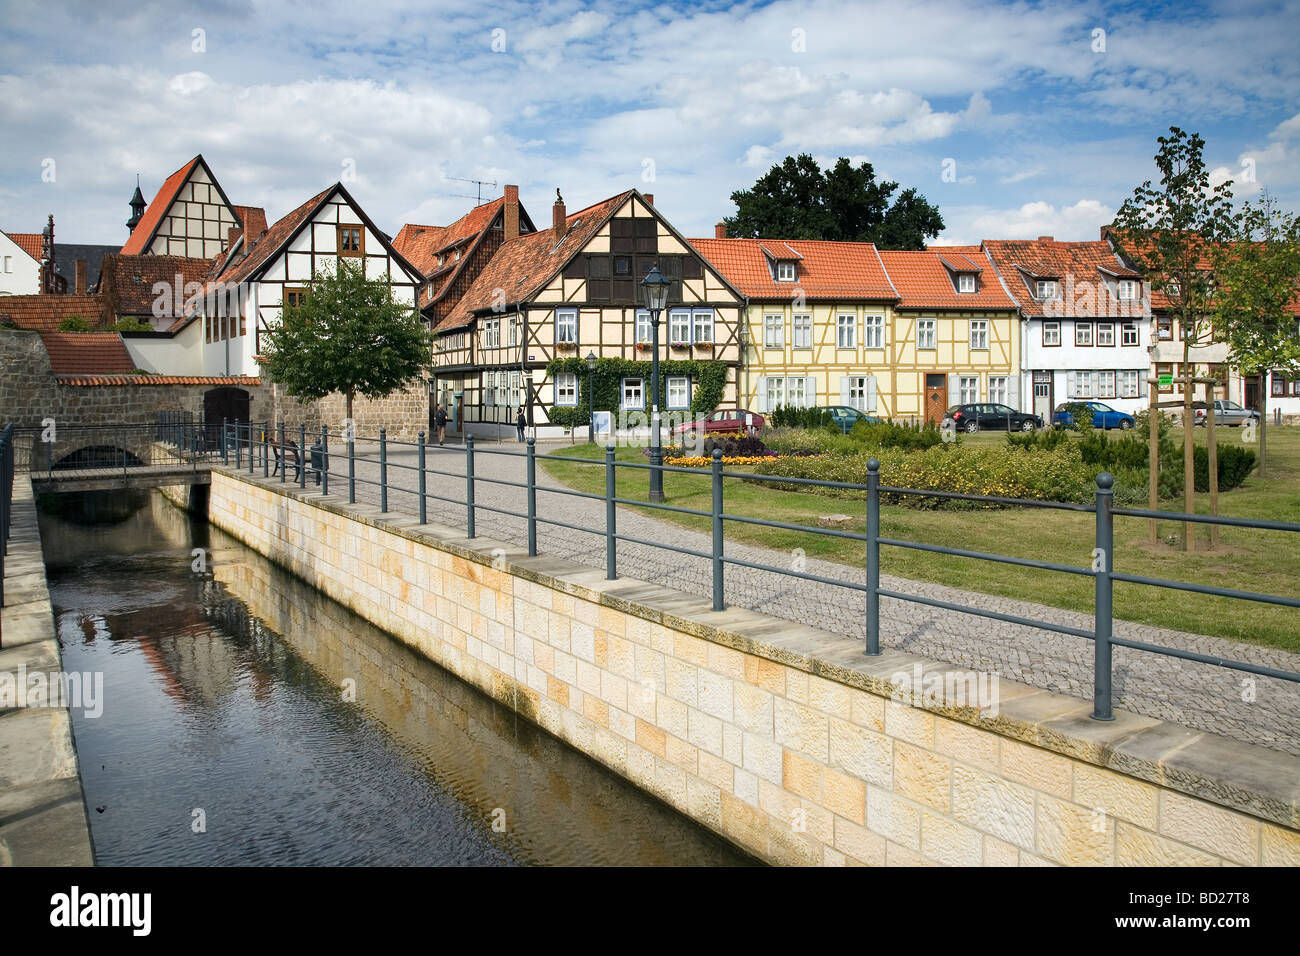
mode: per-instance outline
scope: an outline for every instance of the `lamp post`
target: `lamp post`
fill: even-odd
[[[585,362],[588,372],[589,421],[589,443],[594,442],[594,373],[597,363],[597,357],[594,352],[589,352]]]
[[[652,336],[651,402],[652,414],[651,429],[649,502],[664,502],[662,465],[663,459],[660,437],[659,382],[659,326],[661,313],[666,306],[671,280],[662,274],[656,264],[640,283],[644,293],[644,303],[651,316]]]

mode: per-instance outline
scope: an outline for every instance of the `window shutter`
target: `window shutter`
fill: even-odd
[[[840,391],[839,404],[844,405],[850,405],[849,376],[840,376]]]
[[[770,412],[771,410],[767,404],[767,378],[760,375],[757,379],[757,388],[756,403],[760,412]]]
[[[1015,409],[1020,410],[1019,395],[1019,376],[1015,375],[1010,375],[1006,377],[1007,385],[1006,404]]]
[[[806,401],[808,407],[814,407],[818,404],[817,385],[817,376],[806,376],[806,383],[805,387]]]
[[[876,412],[876,376],[869,376],[866,378],[865,401],[865,410],[869,412]]]
[[[1066,395],[1067,399],[1073,399],[1077,393],[1076,384],[1076,371],[1069,371],[1067,374],[1067,380]]]
[[[955,405],[963,402],[960,386],[960,376],[956,373],[949,373],[948,378],[948,405]]]

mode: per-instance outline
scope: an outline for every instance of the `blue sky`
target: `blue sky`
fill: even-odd
[[[417,8],[384,0],[165,2],[49,4],[0,0],[0,229],[37,232],[51,211],[65,242],[120,242],[137,172],[147,199],[169,173],[202,152],[234,203],[264,206],[272,221],[340,177],[380,227],[394,234],[404,222],[447,223],[473,206],[474,186],[451,177],[520,184],[524,206],[542,224],[558,185],[571,211],[631,186],[655,193],[657,206],[688,236],[712,235],[712,223],[735,210],[729,198],[789,153],[810,152],[825,164],[841,155],[874,163],[878,176],[916,187],[940,208],[948,224],[940,243],[1023,237],[1092,238],[1139,182],[1154,175],[1155,139],[1173,124],[1202,133],[1216,177],[1233,179],[1242,198],[1267,188],[1290,210],[1300,210],[1300,58],[1294,54],[1300,3],[1239,1],[1220,4],[900,2],[635,3],[423,3]]]

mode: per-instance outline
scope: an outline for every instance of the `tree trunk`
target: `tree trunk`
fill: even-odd
[[[1149,410],[1149,488],[1148,503],[1150,511],[1157,511],[1159,506],[1158,490],[1159,474],[1159,445],[1158,434],[1160,410],[1158,406],[1158,383],[1153,376],[1149,386],[1150,405]],[[1149,542],[1153,547],[1158,541],[1157,519],[1150,518],[1149,523]]]
[[[1261,373],[1259,389],[1260,401],[1260,410],[1258,434],[1258,474],[1262,477],[1264,473],[1266,460],[1266,425],[1267,419],[1268,377],[1267,373]]]
[[[346,417],[349,422],[353,419],[353,407],[354,389],[348,389],[346,393]]]
[[[1215,425],[1215,403],[1216,386],[1207,386],[1207,452],[1208,466],[1207,473],[1210,509],[1210,515],[1217,515],[1218,509],[1217,443]],[[1218,543],[1218,525],[1210,524],[1210,550],[1216,550]]]
[[[1191,341],[1184,328],[1184,354],[1183,373],[1181,378],[1184,398],[1183,417],[1182,423],[1184,435],[1184,513],[1192,515],[1195,511],[1194,462],[1194,436],[1193,389],[1192,375],[1188,370],[1191,365],[1190,357]],[[1191,522],[1183,522],[1181,539],[1182,550],[1195,551],[1195,525]]]

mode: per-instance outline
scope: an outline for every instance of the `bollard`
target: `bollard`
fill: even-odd
[[[530,436],[527,440],[527,529],[528,553],[529,557],[537,555],[536,534],[537,530],[536,511],[536,477],[535,438]]]
[[[712,453],[711,471],[712,485],[712,561],[713,583],[713,611],[721,611],[725,609],[723,548],[724,550],[723,512],[722,449],[715,447]]]
[[[426,461],[425,432],[420,430],[417,437],[418,455],[418,488],[419,510],[419,520],[421,524],[427,524],[426,497]]]
[[[348,481],[348,499],[350,504],[355,504],[355,433],[345,425],[345,433],[347,437]]]
[[[1095,597],[1094,682],[1094,710],[1091,716],[1095,720],[1109,721],[1114,719],[1112,711],[1112,678],[1113,580],[1113,476],[1106,471],[1096,477],[1096,528],[1094,558]]]
[[[466,457],[466,484],[467,506],[467,538],[475,538],[475,497],[474,448],[474,440],[472,435],[466,435],[465,441]]]
[[[386,446],[386,429],[381,427],[379,451],[380,459],[380,488],[381,498],[380,507],[381,513],[386,513],[388,509],[387,465]]]
[[[607,444],[605,454],[606,476],[605,502],[606,508],[606,551],[607,579],[612,580],[617,579],[616,516],[615,500],[616,496],[615,445]]]
[[[879,460],[873,457],[867,463],[866,565],[866,655],[871,656],[880,655],[879,627]]]
[[[328,495],[328,474],[329,470],[328,455],[328,433],[327,426],[322,425],[321,432],[321,473],[322,495]]]

